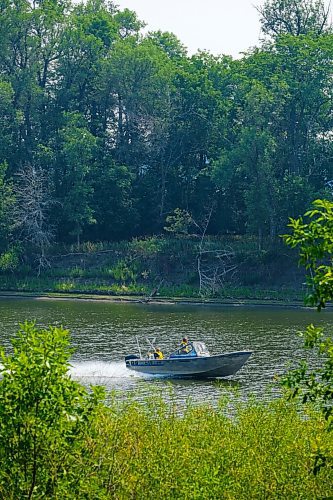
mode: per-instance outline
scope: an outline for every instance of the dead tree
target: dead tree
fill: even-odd
[[[215,293],[222,288],[225,282],[226,278],[231,276],[236,270],[238,266],[235,262],[235,252],[231,249],[217,249],[215,250],[203,250],[199,253],[197,258],[199,281],[199,292],[202,297]]]
[[[206,234],[213,214],[216,207],[215,198],[206,210],[206,213],[201,221],[196,221],[188,211],[176,208],[172,214],[167,217],[166,221],[169,225],[164,228],[167,232],[173,233],[177,237],[199,239],[198,250],[196,257],[196,265],[199,282],[199,294],[203,297],[217,292],[224,284],[227,276],[231,276],[236,270],[238,266],[235,262],[235,252],[230,248],[216,248],[212,249],[211,241]]]
[[[200,239],[197,257],[197,269],[199,281],[199,294],[203,297],[217,292],[222,287],[227,276],[236,271],[237,267],[234,260],[235,254],[232,249],[209,249],[207,246],[207,230],[213,213],[215,209],[215,202],[213,201],[201,225],[192,219],[194,225],[197,229],[197,235]]]
[[[51,243],[53,236],[53,232],[48,222],[49,211],[54,202],[50,194],[49,179],[46,173],[40,168],[29,165],[17,173],[17,181],[14,187],[15,201],[13,212],[13,226],[17,233],[19,240],[24,244],[29,244],[35,254],[35,261],[37,265],[38,275],[40,275],[41,270],[49,265],[46,252]]]

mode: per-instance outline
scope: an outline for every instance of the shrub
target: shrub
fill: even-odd
[[[13,249],[9,249],[11,250],[8,250],[4,253],[0,255],[0,270],[3,271],[12,271],[18,268],[19,264],[19,259],[17,250]]]
[[[127,283],[126,282],[130,281],[135,282],[137,277],[136,271],[136,267],[134,263],[131,263],[124,260],[120,260],[112,269],[112,274],[114,278],[115,279],[125,285]]]
[[[55,327],[44,329],[38,329],[35,324],[25,322],[12,342],[14,353],[8,356],[1,350],[2,366],[2,378],[0,385],[0,497],[18,499],[35,497],[42,498],[64,497],[61,492],[72,492],[74,498],[78,484],[82,479],[80,472],[75,466],[75,455],[84,445],[90,422],[99,404],[101,395],[97,389],[90,394],[79,384],[70,379],[68,372],[70,354],[68,331]]]

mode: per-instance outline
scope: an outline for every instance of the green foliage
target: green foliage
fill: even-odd
[[[153,40],[155,44],[159,46],[171,59],[177,58],[181,58],[186,56],[187,51],[185,47],[173,33],[167,32],[155,31],[149,33],[149,39]]]
[[[133,197],[133,189],[134,177],[131,169],[126,166],[121,166],[117,165],[112,162],[104,160],[101,165],[98,165],[98,176],[94,178],[93,183],[94,197],[93,201],[95,208],[95,212],[96,224],[90,229],[90,233],[95,234],[103,234],[103,238],[109,241],[126,237],[132,232],[134,233],[138,222],[138,218]],[[131,221],[131,231],[128,227],[128,221]]]
[[[163,250],[164,240],[161,238],[153,237],[149,237],[151,238],[141,239],[137,238],[133,239],[130,245],[130,250],[142,259],[146,258],[150,258],[154,256],[159,252]]]
[[[6,250],[9,243],[12,231],[12,219],[11,212],[13,208],[14,200],[14,196],[12,187],[12,183],[8,181],[7,176],[8,164],[5,162],[0,164],[0,251]]]
[[[320,34],[324,31],[329,29],[328,22],[328,10],[323,0],[266,0],[263,5],[257,9],[261,15],[261,25],[263,33],[270,36],[277,37],[282,34],[290,34],[296,36],[308,33]]]
[[[5,272],[8,271],[12,271],[16,270],[19,266],[19,255],[17,249],[13,248],[10,248],[5,252],[0,255],[0,270]]]
[[[114,278],[118,281],[122,282],[122,284],[124,284],[128,281],[136,282],[135,281],[137,277],[135,263],[122,260],[120,260],[113,268],[111,272]]]
[[[316,306],[318,310],[325,307],[325,303],[333,299],[333,276],[332,272],[333,246],[333,203],[327,200],[316,200],[312,203],[314,208],[305,213],[305,217],[309,218],[310,222],[305,223],[302,217],[295,219],[290,219],[289,226],[293,233],[283,236],[285,243],[293,248],[299,247],[300,263],[311,273],[307,280],[311,290],[307,298],[307,304]]]
[[[0,138],[0,164],[7,161],[11,155],[13,144],[13,135],[17,130],[18,120],[13,103],[14,97],[14,89],[10,82],[0,79],[0,127],[1,131]]]
[[[0,454],[1,458],[0,485],[1,496],[8,498],[52,497],[76,492],[83,477],[74,473],[77,452],[82,452],[88,433],[91,420],[99,404],[101,393],[97,388],[89,396],[85,389],[71,379],[68,373],[70,356],[72,352],[69,346],[68,331],[55,327],[45,328],[37,328],[35,323],[23,323],[17,335],[12,341],[13,353],[8,355],[1,351],[2,362],[0,388]]]
[[[0,14],[0,164],[7,167],[0,174],[0,253],[5,252],[12,241],[12,226],[10,222],[11,185],[16,183],[18,170],[25,175],[31,164],[42,177],[46,171],[50,180],[47,194],[54,208],[43,215],[45,224],[59,244],[90,242],[128,240],[134,237],[145,238],[160,234],[169,213],[168,232],[187,235],[192,221],[202,221],[209,205],[213,200],[217,208],[210,221],[208,232],[213,235],[238,233],[256,235],[261,249],[266,237],[274,241],[290,215],[297,217],[314,197],[321,197],[326,189],[323,179],[332,179],[331,103],[332,91],[333,44],[326,11],[321,0],[265,2],[260,11],[264,33],[275,35],[236,61],[227,56],[214,56],[204,51],[190,57],[175,35],[158,31],[143,34],[144,24],[135,13],[106,0],[30,2],[23,0],[15,4],[4,0]],[[27,240],[21,235],[23,257],[32,266],[35,258]]]
[[[168,215],[166,218],[166,222],[168,225],[163,229],[166,231],[172,233],[176,235],[188,235],[190,226],[193,224],[191,215],[185,210],[180,209],[176,208],[172,215]]]
[[[96,279],[82,278],[83,272],[76,272],[81,277],[66,278],[46,277],[40,278],[28,277],[17,278],[12,275],[6,276],[0,276],[0,290],[5,292],[46,293],[68,293],[72,295],[79,294],[88,294],[93,298],[99,295],[111,296],[146,297],[156,285],[156,279],[152,281],[150,273],[145,278],[145,269],[141,274],[141,283],[131,283],[127,284],[115,283],[109,281],[110,269],[99,273],[100,277]],[[302,302],[303,292],[289,288],[271,288],[252,286],[239,286],[227,285],[218,292],[208,295],[205,299],[216,303],[227,302],[250,301],[250,303],[274,303],[284,304]],[[184,299],[188,301],[201,301],[198,285],[194,284],[171,285],[159,287],[158,298],[178,299]],[[65,272],[60,273],[63,277]]]
[[[325,336],[322,328],[315,327],[311,324],[307,328],[304,334],[304,347],[313,350],[317,355],[318,368],[310,369],[305,361],[300,364],[297,369],[291,370],[282,378],[282,385],[289,390],[289,398],[296,398],[304,404],[310,402],[316,405],[321,411],[327,423],[325,429],[329,432],[333,430],[333,341],[331,336]],[[313,471],[316,476],[323,467],[330,466],[333,470],[333,456],[331,451],[329,454],[324,453],[319,443],[314,447],[315,459]]]
[[[327,469],[322,472],[319,482],[309,471],[313,462],[312,447],[316,441],[322,442],[324,451],[331,450],[333,445],[331,437],[325,440],[325,435],[320,417],[314,413],[308,413],[306,419],[302,418],[295,407],[282,401],[262,404],[255,403],[235,404],[233,418],[228,417],[230,410],[225,399],[220,401],[218,410],[204,405],[196,406],[189,404],[183,415],[177,414],[177,409],[164,402],[155,390],[152,396],[139,405],[134,398],[122,403],[115,395],[110,402],[110,409],[95,423],[96,437],[87,465],[97,463],[101,464],[97,471],[93,467],[90,473],[93,484],[97,472],[99,486],[95,493],[96,498],[112,497],[122,499],[132,498],[145,499],[200,499],[225,498],[245,500],[263,498],[300,498],[309,500],[324,497],[331,488],[333,472]]]
[[[332,264],[333,242],[333,202],[318,199],[313,202],[313,208],[304,214],[311,222],[305,223],[302,218],[296,219],[290,219],[291,234],[282,236],[287,244],[293,248],[299,247],[300,255],[300,262],[310,273],[308,283],[312,289],[307,298],[307,303],[317,306],[318,312],[325,306],[327,301],[332,300],[333,294]],[[310,401],[318,405],[327,422],[327,431],[332,431],[333,427],[333,341],[331,335],[324,336],[323,329],[310,325],[305,332],[305,347],[312,349],[319,355],[319,367],[310,371],[304,362],[297,369],[288,373],[283,382],[291,391],[291,397],[300,398],[303,403]],[[316,461],[314,467],[315,475],[324,467],[330,465],[333,469],[333,454],[325,454],[318,445],[316,453]]]
[[[0,290],[35,291],[51,292],[55,291],[100,294],[123,294],[146,295],[147,288],[155,289],[159,285],[159,295],[167,297],[197,297],[199,287],[196,260],[198,253],[198,238],[190,237],[154,237],[114,243],[100,242],[84,242],[78,245],[53,246],[50,260],[52,264],[38,279],[34,277],[32,268],[27,264],[19,263],[14,274],[3,271],[0,282]],[[297,262],[295,256],[286,252],[281,256],[279,247],[272,250],[267,239],[264,243],[266,250],[258,254],[256,238],[250,237],[229,236],[225,237],[207,237],[205,243],[205,263],[214,265],[214,255],[224,247],[232,253],[232,261],[236,267],[231,277],[208,294],[206,298],[225,299],[232,300],[237,298],[275,300],[286,302],[301,298],[303,294],[301,283],[302,274],[294,286],[289,283],[289,270],[293,268]],[[6,255],[6,268],[10,264]]]
[[[96,222],[93,216],[93,210],[91,207],[92,187],[87,182],[87,177],[90,171],[96,145],[96,139],[83,125],[81,116],[77,114],[66,114],[66,125],[61,132],[62,144],[62,154],[64,161],[64,174],[61,180],[61,192],[66,195],[63,203],[64,219],[69,222],[71,234],[75,235],[79,244],[84,225],[94,224]]]

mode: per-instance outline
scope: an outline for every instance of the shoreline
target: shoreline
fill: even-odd
[[[239,298],[223,299],[214,299],[200,300],[196,297],[161,297],[148,300],[137,296],[126,295],[122,296],[94,294],[66,293],[48,292],[50,293],[40,292],[28,292],[0,291],[0,299],[23,299],[46,300],[61,300],[84,301],[99,302],[122,303],[149,305],[187,305],[213,307],[223,307],[227,306],[236,307],[248,306],[259,307],[276,307],[309,309],[314,310],[315,308],[304,305],[304,302],[300,300],[286,301],[282,301],[271,299],[264,300],[260,299]]]

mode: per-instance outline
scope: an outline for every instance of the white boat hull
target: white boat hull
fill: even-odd
[[[206,356],[160,359],[149,360],[151,359],[134,359],[126,360],[126,368],[145,374],[182,377],[203,377],[207,378],[226,377],[235,374],[245,363],[251,355],[252,351],[239,351],[213,356]]]

